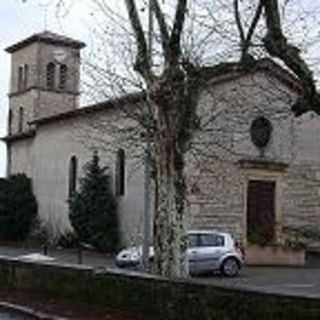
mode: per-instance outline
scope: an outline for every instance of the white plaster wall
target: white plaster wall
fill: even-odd
[[[10,173],[14,174],[15,173],[25,173],[30,177],[34,176],[33,175],[34,156],[33,151],[33,139],[27,139],[23,140],[17,141],[11,146],[11,164]]]
[[[90,133],[91,129],[90,123],[107,122],[114,118],[107,113],[100,112],[95,115],[60,121],[38,127],[32,146],[16,143],[12,146],[14,162],[13,171],[26,171],[32,177],[34,189],[39,205],[39,214],[42,220],[46,224],[54,236],[71,229],[68,214],[68,187],[69,161],[73,155],[77,156],[79,177],[81,176],[84,164],[91,159],[93,148],[98,150],[103,165],[107,165],[114,180],[115,168],[115,152],[102,145],[101,138],[111,143],[106,134],[102,137],[95,131]],[[118,197],[120,226],[123,244],[135,243],[141,238],[143,203],[143,169],[138,165],[139,161],[130,159],[130,153],[126,153],[127,162],[126,181],[126,191],[124,196]],[[114,144],[113,149],[117,150],[119,146]],[[26,163],[33,168],[25,168]],[[97,149],[97,141],[100,143]]]
[[[20,120],[19,109],[23,107],[23,123],[22,128],[24,132],[31,129],[30,121],[34,120],[34,107],[37,101],[37,94],[35,90],[31,90],[21,95],[15,95],[10,98],[10,103],[9,107],[12,113],[11,124],[11,134],[15,134],[19,132],[19,122]]]

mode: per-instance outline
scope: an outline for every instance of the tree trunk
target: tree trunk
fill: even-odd
[[[157,205],[155,208],[154,233],[155,263],[155,273],[168,277],[184,277],[187,275],[186,250],[187,244],[186,239],[185,206],[185,190],[184,167],[184,155],[182,151],[179,147],[179,143],[177,138],[176,119],[175,113],[177,109],[176,105],[170,110],[168,110],[168,105],[157,106],[157,118],[158,132],[155,138],[156,153],[155,157],[155,161],[157,177],[157,184],[156,193]]]

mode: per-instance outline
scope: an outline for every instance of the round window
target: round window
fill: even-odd
[[[272,125],[270,121],[264,117],[257,117],[252,123],[250,129],[250,133],[252,141],[256,147],[261,148],[262,148],[266,147],[270,140],[272,131]]]

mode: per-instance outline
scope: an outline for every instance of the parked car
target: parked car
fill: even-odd
[[[232,237],[229,233],[225,233],[209,230],[195,230],[188,232],[188,245],[187,254],[189,265],[189,270],[191,274],[196,274],[216,271],[220,271],[223,275],[232,277],[238,275],[243,263],[241,251],[236,248],[235,243]],[[141,265],[142,255],[142,246],[137,247],[130,247],[123,250],[117,254],[115,262],[118,267],[135,267]],[[150,247],[149,256],[152,261],[154,254],[154,247]]]

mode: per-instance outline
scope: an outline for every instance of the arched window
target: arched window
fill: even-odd
[[[12,110],[9,110],[8,119],[8,135],[11,135],[12,133]]]
[[[22,107],[20,107],[19,110],[19,117],[18,121],[19,119],[18,126],[18,131],[21,132],[23,131],[24,115],[24,111]]]
[[[116,195],[121,196],[123,196],[125,193],[125,152],[123,149],[119,149],[117,153],[116,166]]]
[[[20,66],[18,70],[18,91],[21,91],[23,88],[23,76],[24,70],[23,66]]]
[[[23,81],[24,81],[23,83],[24,89],[27,89],[28,85],[28,78],[29,68],[27,64],[25,64],[24,67],[24,77]]]
[[[59,80],[59,89],[63,90],[64,89],[66,88],[67,76],[67,72],[68,70],[66,65],[62,64],[60,67]]]
[[[47,71],[46,75],[47,79],[47,88],[50,89],[54,89],[55,87],[55,64],[51,62],[47,65]]]
[[[69,198],[71,197],[76,190],[77,180],[77,161],[78,163],[76,156],[72,156],[69,163],[69,187],[68,194]]]

